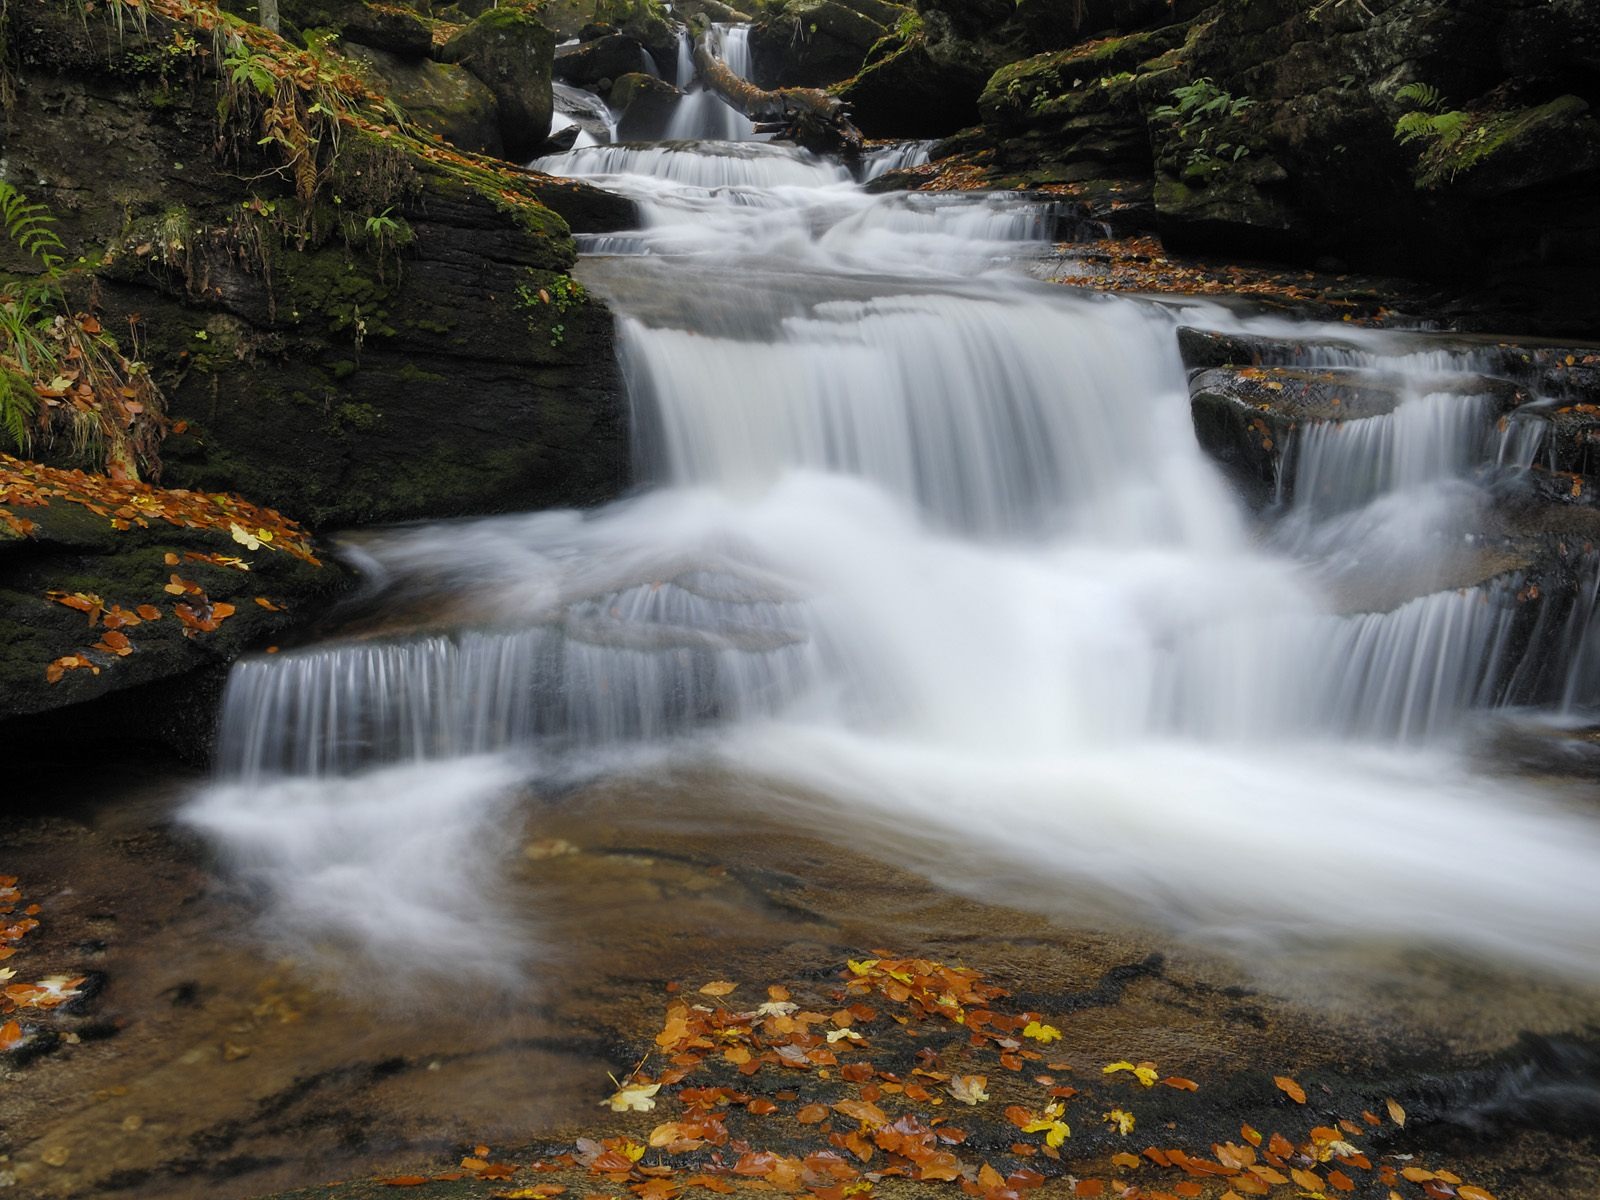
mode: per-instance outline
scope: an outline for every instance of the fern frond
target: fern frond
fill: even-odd
[[[1443,97],[1439,90],[1424,82],[1417,81],[1406,85],[1396,93],[1396,100],[1402,103],[1409,104],[1421,109],[1436,110],[1442,102]]]
[[[25,455],[31,450],[32,426],[38,414],[38,400],[27,380],[9,370],[0,369],[0,427],[15,446],[17,453]]]
[[[66,247],[54,229],[56,219],[43,204],[29,203],[27,197],[10,184],[0,179],[0,218],[4,223],[6,234],[26,255],[39,261],[47,273],[53,273],[65,261]]]

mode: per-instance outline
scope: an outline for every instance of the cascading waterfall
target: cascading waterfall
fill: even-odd
[[[1434,938],[1580,972],[1600,963],[1600,831],[1527,788],[1475,778],[1453,749],[1476,712],[1513,700],[1537,649],[1544,698],[1574,706],[1594,698],[1597,584],[1544,633],[1524,627],[1517,573],[1347,616],[1319,569],[1383,529],[1399,554],[1422,558],[1431,531],[1390,518],[1470,503],[1473,462],[1494,452],[1494,417],[1481,398],[1426,382],[1462,363],[1370,339],[1343,356],[1418,382],[1391,415],[1305,433],[1297,446],[1296,534],[1261,546],[1195,442],[1171,313],[1141,301],[1083,298],[1007,269],[1051,234],[1049,207],[1008,196],[868,196],[842,167],[790,147],[750,142],[591,147],[541,160],[539,169],[601,181],[640,201],[641,229],[586,242],[585,281],[615,307],[644,492],[592,515],[540,514],[393,530],[362,545],[396,617],[380,639],[334,641],[240,664],[231,676],[222,719],[221,778],[191,814],[308,929],[366,944],[393,930],[388,911],[352,899],[363,876],[387,900],[415,862],[350,834],[361,821],[393,819],[364,796],[436,785],[453,799],[427,819],[476,829],[502,811],[509,780],[572,779],[666,763],[710,767],[850,839],[902,854],[910,828],[928,870],[957,887],[1023,879],[1033,903],[1058,908],[1070,886],[1087,886],[1152,919],[1234,937],[1244,930]],[[295,839],[267,832],[281,809],[305,828]],[[445,882],[475,896],[484,888],[443,863]],[[313,853],[319,822],[337,834]]]
[[[861,167],[861,182],[869,182],[892,170],[899,170],[921,165],[929,161],[931,149],[936,143],[930,139],[900,143],[871,149],[862,156]]]

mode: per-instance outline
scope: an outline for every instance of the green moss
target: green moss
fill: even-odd
[[[363,403],[344,403],[335,410],[332,420],[336,432],[369,432],[375,430],[383,423],[384,415],[372,405]]]
[[[1477,116],[1469,130],[1450,140],[1440,140],[1425,152],[1418,164],[1416,179],[1418,188],[1433,189],[1448,185],[1461,177],[1485,170],[1499,160],[1536,159],[1546,154],[1559,154],[1570,141],[1569,135],[1575,122],[1592,123],[1589,104],[1578,97],[1567,95],[1540,106]],[[1511,170],[1516,165],[1504,163]]]
[[[334,362],[329,366],[335,380],[342,380],[355,373],[358,369],[358,364],[352,360],[342,359]]]
[[[396,380],[409,385],[440,384],[448,382],[447,377],[441,374],[424,370],[407,361],[399,369],[395,374]]]
[[[397,331],[391,324],[388,305],[396,293],[396,282],[379,277],[376,265],[367,263],[362,255],[349,256],[333,247],[303,253],[281,248],[273,257],[274,284],[282,293],[279,299],[280,314],[286,309],[290,318],[335,333],[346,334],[359,342],[371,337],[393,337]]]

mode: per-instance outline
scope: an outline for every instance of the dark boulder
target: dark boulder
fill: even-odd
[[[404,109],[410,120],[463,150],[500,156],[503,152],[496,96],[485,85],[463,67],[428,60],[410,61],[389,52],[353,44],[346,49],[352,58],[365,65],[383,91]]]
[[[624,34],[612,34],[589,41],[562,47],[555,53],[554,74],[566,83],[587,87],[609,82],[631,73],[641,73],[648,55],[641,43]]]
[[[345,41],[391,53],[405,58],[420,59],[429,57],[433,47],[431,26],[416,11],[391,4],[362,4],[353,8],[342,26],[342,36]]]
[[[507,156],[517,162],[531,159],[549,134],[553,112],[552,71],[555,37],[549,29],[519,9],[495,9],[484,13],[440,48],[440,59],[465,67],[494,93],[497,102],[501,137]]]
[[[942,138],[975,123],[978,115],[977,95],[982,85],[981,75],[968,68],[949,68],[933,61],[921,39],[914,39],[875,58],[834,92],[846,104],[856,125],[870,138]]]
[[[619,141],[645,141],[660,139],[669,127],[675,108],[684,95],[677,88],[657,78],[638,72],[621,76],[615,83],[610,94],[610,102],[620,113],[617,129]]]
[[[873,45],[893,30],[897,19],[910,11],[876,0],[789,0],[768,10],[751,30],[750,43],[756,82],[767,88],[828,86],[857,74]]]

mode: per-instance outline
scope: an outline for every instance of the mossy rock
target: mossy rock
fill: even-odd
[[[463,67],[429,60],[410,61],[389,52],[358,45],[347,46],[347,54],[365,66],[390,98],[394,100],[416,124],[464,150],[498,156],[503,153],[497,99],[491,90]]]
[[[501,137],[507,157],[524,162],[536,153],[549,134],[553,108],[552,73],[556,35],[523,10],[504,8],[487,11],[449,40],[438,52],[442,61],[463,66],[492,91],[498,104]]]
[[[1595,171],[1600,165],[1600,126],[1588,102],[1574,95],[1565,95],[1542,105],[1484,114],[1473,118],[1468,129],[1448,143],[1441,141],[1425,151],[1416,169],[1417,187],[1431,191],[1451,190],[1480,195],[1512,193]]]
[[[764,87],[823,87],[841,82],[857,74],[871,48],[890,32],[899,18],[910,13],[878,4],[861,5],[849,0],[790,0],[769,8],[750,32],[750,44],[757,81]]]
[[[430,24],[414,10],[390,3],[369,3],[356,6],[346,18],[342,30],[344,40],[414,60],[426,59],[432,51],[432,30]]]

